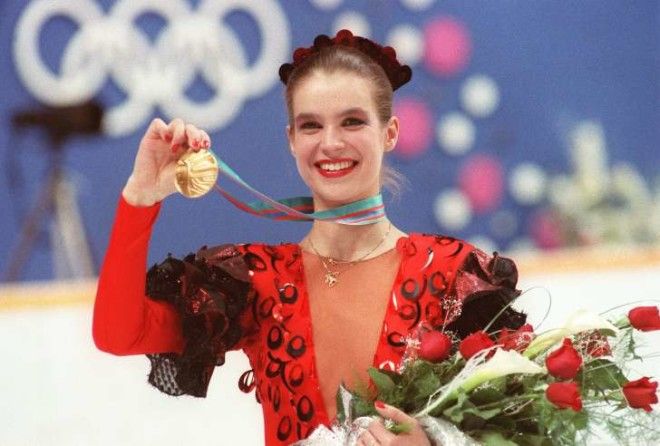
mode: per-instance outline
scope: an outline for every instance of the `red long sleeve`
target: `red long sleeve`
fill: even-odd
[[[160,203],[147,207],[136,207],[127,203],[122,196],[119,201],[117,212],[104,262],[100,273],[93,315],[93,337],[95,344],[100,350],[118,355],[173,352],[179,353],[183,350],[184,342],[182,335],[180,317],[169,303],[149,299],[145,294],[146,266],[149,242],[152,230],[160,209]]]

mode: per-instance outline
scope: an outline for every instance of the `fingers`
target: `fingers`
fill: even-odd
[[[374,406],[377,411],[383,418],[391,420],[396,423],[406,425],[407,429],[399,435],[395,435],[387,429],[381,420],[371,423],[368,430],[381,444],[404,444],[430,446],[430,443],[423,429],[417,419],[394,407],[383,403],[380,401],[376,401]]]
[[[176,152],[186,146],[185,125],[182,119],[176,118],[171,121],[168,127],[169,132],[173,135],[171,142],[171,146],[172,152]]]
[[[380,443],[376,437],[368,430],[362,433],[359,438],[357,444],[359,446],[375,446],[380,445]],[[375,421],[370,424],[375,424]]]
[[[375,440],[376,438],[377,444],[388,444],[396,439],[396,435],[389,431],[385,427],[381,420],[376,420],[370,424],[367,431],[368,431]]]
[[[208,133],[189,123],[187,124],[182,120],[176,117],[167,127],[167,132],[172,135],[171,140],[171,146],[172,152],[176,152],[180,150],[185,150],[190,149],[197,151],[204,149],[208,149],[210,146],[210,138]]]
[[[156,118],[152,120],[147,133],[149,137],[155,139],[160,139],[170,143],[172,135],[169,131],[168,126],[161,118]]]
[[[185,129],[187,140],[188,146],[194,150],[194,151],[198,151],[204,148],[205,137],[202,131],[193,125],[191,124],[186,124]]]
[[[200,129],[200,131],[202,135],[202,148],[207,149],[209,149],[211,144],[211,139],[207,132],[203,130]]]
[[[379,401],[375,401],[374,407],[383,418],[388,418],[398,423],[416,424],[416,420],[404,412],[392,406],[383,403]]]

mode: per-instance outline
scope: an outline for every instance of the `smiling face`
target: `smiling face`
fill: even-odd
[[[398,135],[398,119],[393,117],[383,124],[378,116],[371,82],[363,77],[344,71],[327,72],[314,71],[300,81],[293,92],[292,103],[293,121],[287,128],[290,146],[302,179],[312,191],[316,210],[328,209],[379,194],[381,185],[380,177],[384,152],[394,149]]]

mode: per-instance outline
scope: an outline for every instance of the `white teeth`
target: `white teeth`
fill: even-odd
[[[352,166],[355,163],[351,161],[345,161],[341,162],[335,163],[330,163],[326,162],[320,164],[320,167],[325,170],[332,171],[336,171],[338,170],[345,169]]]

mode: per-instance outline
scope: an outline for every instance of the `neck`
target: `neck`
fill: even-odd
[[[353,260],[368,253],[368,257],[374,257],[395,247],[398,239],[404,235],[401,231],[394,227],[387,233],[391,223],[385,218],[377,223],[359,226],[320,221],[315,221],[311,230],[300,244],[309,251],[314,252],[309,240],[311,239],[313,246],[320,255],[340,260]],[[372,253],[368,252],[378,246]]]

